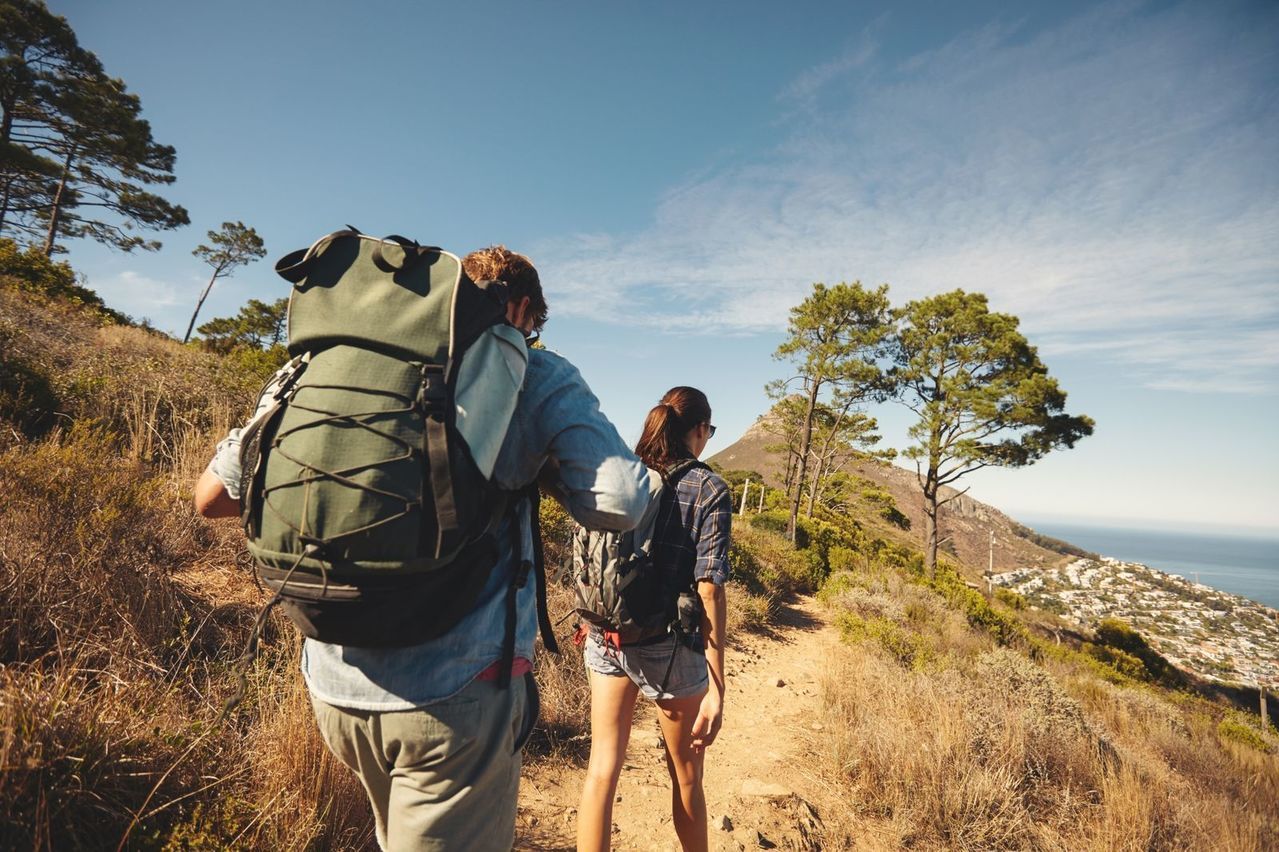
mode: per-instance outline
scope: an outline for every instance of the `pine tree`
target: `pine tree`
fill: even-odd
[[[853,405],[882,395],[883,374],[878,364],[884,342],[891,329],[886,284],[874,290],[865,290],[859,282],[832,286],[816,283],[810,296],[791,310],[787,338],[774,354],[776,358],[796,362],[802,386],[804,412],[801,424],[788,531],[794,542],[800,503],[809,482],[809,465],[814,423],[819,401],[824,392],[831,391],[838,395],[837,405],[850,410]]]
[[[186,210],[145,189],[146,185],[172,183],[175,151],[153,141],[149,124],[140,117],[141,103],[120,80],[107,77],[98,58],[80,46],[66,19],[52,14],[39,0],[0,0],[0,180],[0,230],[42,241],[46,256],[57,250],[61,238],[87,237],[123,250],[159,248],[159,242],[139,237],[137,230],[172,229],[189,223]]]
[[[1040,360],[1036,350],[1018,330],[1019,320],[1012,315],[990,312],[985,295],[958,290],[911,302],[894,313],[900,325],[889,343],[893,366],[888,373],[900,400],[920,418],[908,433],[916,443],[904,452],[915,461],[925,502],[927,559],[930,574],[936,576],[939,510],[959,494],[941,498],[941,490],[973,471],[990,466],[1017,467],[1030,464],[1054,449],[1073,447],[1078,440],[1092,433],[1094,424],[1090,417],[1064,414],[1066,396]]]
[[[211,245],[200,245],[191,253],[213,267],[212,275],[200,296],[183,339],[183,343],[189,342],[199,311],[218,278],[230,276],[234,270],[264,256],[266,252],[263,241],[254,229],[238,222],[224,222],[219,230],[207,232]]]
[[[227,352],[240,347],[266,349],[279,345],[283,342],[286,334],[287,314],[289,299],[283,298],[270,303],[251,298],[236,316],[216,318],[200,326],[197,330],[208,347],[216,351]]]

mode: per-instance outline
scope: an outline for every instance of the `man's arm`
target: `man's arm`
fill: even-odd
[[[613,425],[600,410],[598,401],[574,366],[553,352],[534,352],[521,406],[516,410],[519,421],[516,440],[505,445],[498,467],[514,481],[505,487],[518,487],[542,472],[541,483],[560,500],[573,518],[590,529],[629,530],[638,524],[649,502],[648,470],[623,441]]]
[[[196,484],[194,499],[195,510],[202,516],[210,518],[238,517],[241,510],[239,487],[241,473],[240,446],[241,429],[233,429],[217,446],[213,459]]]
[[[206,469],[195,486],[194,506],[197,513],[207,518],[239,517],[241,510],[240,500],[231,497],[222,481],[212,469]]]

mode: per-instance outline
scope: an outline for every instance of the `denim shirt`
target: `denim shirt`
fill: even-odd
[[[637,525],[648,501],[648,473],[608,420],[577,369],[560,355],[546,350],[531,350],[523,387],[493,475],[499,487],[515,490],[533,482],[549,459],[558,467],[553,487],[565,500],[570,514],[585,527],[625,531]],[[305,639],[301,669],[312,695],[328,704],[362,710],[397,711],[428,705],[456,694],[502,655],[507,590],[520,555],[532,554],[529,502],[523,500],[497,530],[499,558],[476,607],[446,635],[411,647],[384,649],[358,648]],[[535,585],[532,579],[517,593],[516,655],[532,660],[537,629]],[[238,434],[232,433],[220,446],[210,468],[228,488],[238,483]],[[520,524],[523,554],[515,554],[510,523]]]

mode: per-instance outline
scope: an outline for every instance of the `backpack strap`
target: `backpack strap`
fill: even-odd
[[[450,392],[445,380],[445,367],[427,364],[422,366],[422,376],[417,403],[424,416],[423,451],[429,466],[429,483],[436,512],[436,539],[434,546],[422,541],[423,552],[432,552],[435,558],[439,558],[446,534],[457,531],[459,524],[455,496],[453,492],[447,424]]]
[[[696,468],[711,470],[708,465],[695,458],[685,458],[677,461],[667,469],[658,471],[666,487],[671,488],[680,477],[689,470]]]
[[[507,590],[504,639],[498,684],[500,688],[509,688],[514,663],[518,608],[517,603],[518,593],[527,583],[530,572],[535,576],[537,615],[539,630],[545,649],[558,655],[559,649],[550,620],[547,605],[546,580],[540,524],[540,496],[537,485],[533,482],[522,495],[527,497],[533,548],[532,558],[527,558],[523,552],[524,536],[517,509],[511,522],[512,552],[516,560],[516,566]],[[519,507],[518,500],[511,505]]]
[[[554,654],[560,653],[553,626],[550,619],[547,601],[547,579],[540,519],[540,493],[535,482],[529,489],[530,499],[530,514],[533,542],[537,600],[537,613],[540,632],[544,648]]]
[[[498,682],[499,689],[507,689],[511,681],[514,660],[518,610],[517,605],[518,592],[526,583],[532,564],[522,553],[523,537],[517,510],[511,520],[512,553],[516,562],[510,583],[507,590],[503,647]]]

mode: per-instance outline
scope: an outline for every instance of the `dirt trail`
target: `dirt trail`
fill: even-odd
[[[783,607],[777,627],[768,635],[744,635],[729,647],[726,660],[728,687],[724,728],[707,755],[705,787],[711,824],[710,849],[733,850],[767,848],[806,848],[802,839],[813,815],[804,808],[813,782],[806,773],[804,755],[819,714],[819,678],[838,635],[814,600],[805,596]],[[670,815],[669,783],[658,726],[650,703],[640,702],[614,809],[614,850],[679,850]],[[574,848],[576,808],[584,766],[540,765],[527,769],[522,783],[517,849],[569,850]],[[731,829],[722,827],[725,816]]]

